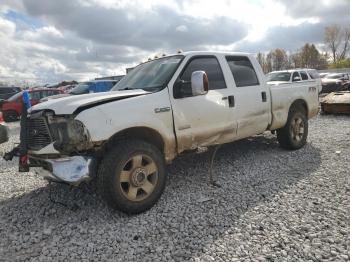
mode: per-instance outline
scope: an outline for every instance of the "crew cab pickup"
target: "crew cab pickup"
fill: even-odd
[[[279,143],[284,148],[293,150],[302,147],[306,142],[308,131],[308,120],[318,114],[318,90],[312,85],[291,86],[287,85],[268,86],[262,70],[257,61],[252,55],[243,53],[195,52],[186,52],[149,61],[138,65],[115,86],[111,92],[73,96],[45,102],[32,107],[28,112],[26,128],[29,165],[38,169],[38,173],[50,180],[63,182],[75,185],[96,178],[99,192],[109,205],[127,213],[139,213],[151,208],[161,196],[166,182],[165,166],[180,154],[234,141],[262,133],[267,130],[276,131]]]

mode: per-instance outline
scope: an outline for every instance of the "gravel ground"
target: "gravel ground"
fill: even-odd
[[[177,159],[168,169],[169,176],[167,188],[158,204],[148,212],[135,216],[128,216],[110,209],[87,187],[71,189],[63,185],[49,185],[34,173],[17,173],[16,160],[9,164],[0,159],[0,261],[25,260],[41,261],[58,260],[163,261],[315,261],[333,260],[338,261],[350,261],[350,116],[319,116],[310,121],[308,145],[297,151],[290,152],[280,149],[274,136],[267,134],[223,146],[218,152],[214,168],[222,188],[207,187],[208,154],[188,156]],[[11,148],[18,138],[19,129],[16,123],[10,125],[12,140],[0,146],[0,151]],[[68,207],[49,201],[50,190],[54,199],[66,203]]]

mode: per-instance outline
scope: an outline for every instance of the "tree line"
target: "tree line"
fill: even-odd
[[[348,57],[350,45],[350,26],[343,28],[338,25],[326,26],[324,33],[324,40],[322,53],[319,51],[314,44],[308,43],[305,44],[295,52],[288,52],[281,48],[277,48],[267,53],[258,52],[257,59],[262,67],[263,71],[266,73],[273,71],[283,70],[295,68],[312,68],[316,69],[339,68],[350,67],[350,58]]]

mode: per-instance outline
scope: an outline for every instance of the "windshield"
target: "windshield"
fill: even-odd
[[[69,94],[76,95],[85,94],[89,93],[89,84],[87,83],[81,83],[79,84],[70,91]]]
[[[20,92],[12,96],[7,100],[9,101],[15,101],[20,97],[22,96],[23,91]]]
[[[343,75],[337,74],[335,75],[328,75],[324,78],[331,79],[339,79],[343,77]]]
[[[291,73],[287,72],[278,72],[274,73],[270,73],[265,77],[267,77],[267,81],[290,81]]]
[[[172,56],[170,57],[166,57],[144,63],[136,67],[129,73],[120,80],[112,89],[112,91],[125,90],[142,89],[148,91],[157,91],[163,88],[167,83],[177,68],[183,57],[184,56]]]

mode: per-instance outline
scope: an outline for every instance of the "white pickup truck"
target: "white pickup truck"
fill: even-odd
[[[67,97],[42,103],[31,108],[28,113],[26,128],[29,165],[40,169],[38,173],[50,180],[64,182],[74,185],[96,178],[100,193],[110,206],[128,213],[139,213],[151,208],[160,197],[165,187],[166,179],[165,165],[170,163],[174,158],[183,153],[230,142],[261,133],[267,130],[277,131],[277,137],[281,147],[289,149],[298,149],[306,143],[308,131],[308,119],[314,117],[318,112],[318,91],[313,84],[296,86],[282,85],[268,86],[261,68],[253,55],[243,53],[196,52],[186,52],[149,61],[136,67],[117,84],[111,92]]]

